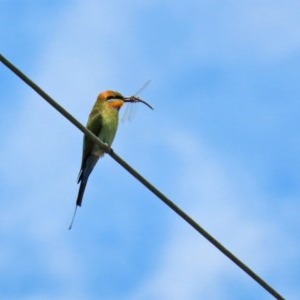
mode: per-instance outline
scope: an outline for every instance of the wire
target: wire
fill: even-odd
[[[233,262],[238,266],[261,286],[278,300],[284,300],[284,298],[274,289],[232,253],[219,242],[195,221],[162,193],[114,152],[108,145],[104,143],[96,136],[78,121],[68,112],[23,73],[11,63],[0,53],[0,61],[13,72],[22,80],[34,90],[52,106],[95,143],[97,144],[108,154],[132,175],[154,194],[198,232]]]

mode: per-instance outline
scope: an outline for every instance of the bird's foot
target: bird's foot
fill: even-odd
[[[111,154],[113,153],[113,151],[111,147],[109,147],[111,146],[106,143],[104,143],[105,147],[105,149],[104,149],[106,153]]]

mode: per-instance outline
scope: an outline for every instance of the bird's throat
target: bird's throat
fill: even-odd
[[[124,101],[119,99],[112,99],[114,100],[107,101],[107,102],[109,106],[114,108],[116,109],[120,109],[124,103]]]

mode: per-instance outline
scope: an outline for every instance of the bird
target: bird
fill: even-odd
[[[125,97],[119,92],[111,90],[106,90],[99,94],[89,116],[86,127],[88,129],[110,148],[116,134],[118,126],[118,117],[120,108],[127,102],[137,103],[138,102],[142,102],[150,108],[153,109],[148,103],[136,96]],[[71,230],[77,209],[77,207],[82,205],[83,195],[90,175],[98,161],[105,153],[103,149],[99,145],[94,143],[90,138],[84,135],[83,140],[83,147],[81,164],[77,182],[80,183],[74,214],[69,228]]]

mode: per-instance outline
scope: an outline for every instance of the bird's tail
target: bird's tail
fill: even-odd
[[[76,206],[81,206],[83,197],[87,182],[88,177],[86,178],[82,178],[82,181],[81,179],[79,190],[77,199],[76,204]]]
[[[100,157],[93,154],[92,154],[88,156],[84,162],[81,169],[79,173],[78,180],[78,184],[80,181],[80,186],[76,203],[77,206],[81,206],[82,202],[83,196],[85,189],[89,176],[97,162],[99,158]]]
[[[74,221],[78,205],[79,206],[81,206],[84,193],[89,176],[99,158],[100,157],[95,155],[91,154],[93,155],[88,156],[84,162],[79,173],[78,179],[78,183],[80,183],[80,185],[75,208],[73,217],[71,223],[69,227],[69,231],[71,229]]]
[[[74,212],[71,222],[70,227],[69,225],[69,230],[71,230],[76,214],[78,205],[79,206],[81,206],[84,192],[87,182],[88,177],[84,177],[86,178],[82,178],[81,181],[79,190],[78,195]]]

